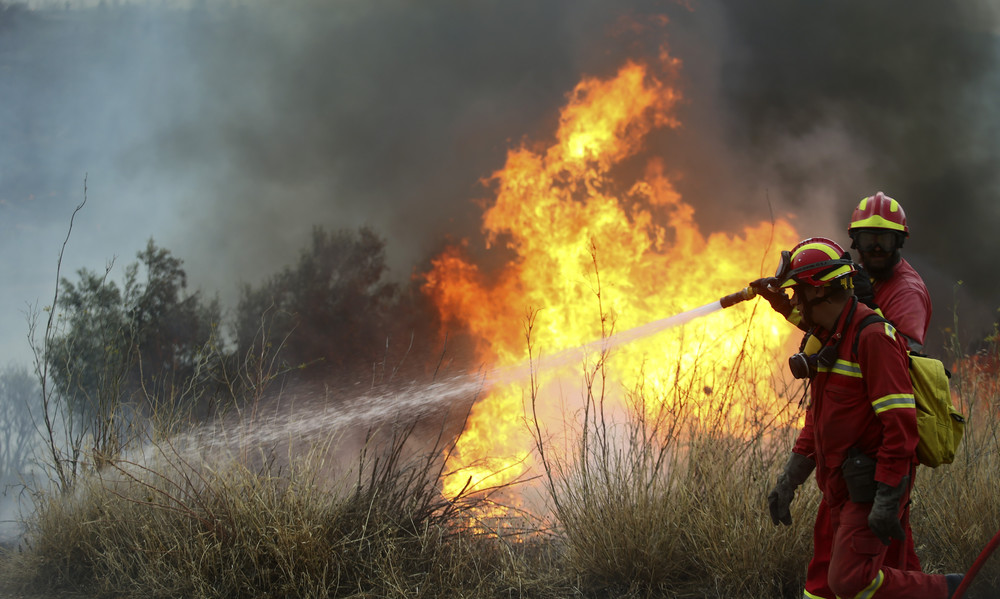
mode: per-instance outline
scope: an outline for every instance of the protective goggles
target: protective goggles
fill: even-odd
[[[862,252],[869,252],[873,251],[877,248],[881,248],[885,252],[890,253],[899,247],[899,234],[893,231],[879,230],[863,230],[855,233],[853,237],[854,244],[857,249]]]
[[[791,268],[791,251],[786,250],[781,251],[779,264],[776,270],[775,277],[778,281],[778,284],[784,283],[788,279]]]

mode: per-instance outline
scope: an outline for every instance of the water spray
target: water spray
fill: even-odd
[[[402,389],[371,390],[356,397],[341,400],[334,405],[321,404],[321,408],[313,408],[307,420],[290,412],[273,416],[267,426],[253,432],[254,439],[261,444],[275,443],[290,438],[306,439],[326,435],[332,430],[344,430],[391,418],[402,411],[410,416],[443,408],[458,398],[473,396],[493,386],[527,380],[533,370],[545,370],[561,368],[578,362],[586,356],[601,353],[685,324],[696,319],[755,297],[756,293],[751,287],[746,288],[704,305],[644,324],[612,335],[541,357],[533,362],[488,369],[476,375],[457,375],[427,384],[414,383]],[[193,434],[192,442],[200,447],[224,448],[230,441],[209,426]]]
[[[578,347],[566,349],[539,361],[535,366],[545,368],[560,366],[579,359],[588,353],[605,351],[689,322],[695,319],[753,298],[758,295],[752,287],[748,286],[739,291],[725,296],[713,302],[615,334],[610,337],[593,341]],[[523,376],[525,366],[521,365],[519,374]]]

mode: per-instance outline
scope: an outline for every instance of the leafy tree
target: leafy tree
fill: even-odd
[[[174,408],[183,402],[198,401],[206,396],[206,386],[211,383],[212,361],[220,359],[217,352],[210,351],[221,312],[218,301],[203,302],[198,292],[188,293],[182,262],[150,240],[145,249],[137,254],[139,261],[126,267],[123,288],[108,279],[111,267],[103,275],[81,268],[76,283],[63,279],[59,305],[63,312],[61,332],[54,337],[48,356],[51,377],[59,394],[66,400],[71,412],[85,418],[107,419],[118,413],[122,405],[145,406],[152,404]]]
[[[43,438],[45,458],[41,462],[62,491],[69,493],[82,469],[100,466],[106,459],[113,459],[124,445],[151,430],[167,431],[200,402],[214,398],[214,386],[224,378],[226,357],[216,341],[215,332],[220,312],[217,301],[202,304],[198,293],[188,294],[182,262],[150,241],[138,255],[139,262],[126,268],[123,289],[108,279],[113,261],[101,276],[84,268],[78,271],[79,281],[74,283],[60,276],[63,259],[76,216],[87,203],[87,181],[84,177],[83,200],[73,211],[56,266],[56,285],[51,306],[44,307],[44,320],[35,308],[28,313],[29,341],[34,357],[34,373],[39,385],[40,412],[37,427]]]
[[[59,328],[54,334],[45,357],[49,366],[49,372],[56,394],[63,401],[68,417],[66,426],[71,429],[74,425],[93,420],[105,420],[128,395],[128,374],[134,364],[128,327],[122,308],[122,295],[116,283],[107,281],[110,266],[103,276],[85,269],[78,271],[79,281],[75,284],[65,279],[61,280],[62,294],[59,298],[58,307],[60,313]]]
[[[207,351],[215,339],[215,331],[221,319],[221,310],[218,299],[205,303],[198,292],[186,294],[186,276],[181,260],[172,256],[168,250],[159,248],[150,239],[145,250],[138,253],[139,262],[130,266],[126,273],[124,305],[129,329],[133,332],[132,344],[138,351],[142,385],[147,392],[154,391],[161,395],[170,396],[177,385],[192,380],[203,366],[205,358],[218,358],[215,352]]]
[[[291,367],[311,365],[310,372],[329,374],[355,373],[360,369],[367,373],[384,352],[388,322],[398,294],[398,286],[382,280],[387,268],[385,262],[385,242],[368,228],[330,233],[318,227],[313,230],[310,246],[303,251],[295,267],[287,267],[255,288],[246,284],[242,290],[236,317],[236,337],[239,355],[260,352],[269,353]]]

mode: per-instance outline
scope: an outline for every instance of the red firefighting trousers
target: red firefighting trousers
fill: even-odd
[[[825,500],[821,500],[815,521],[813,539],[814,547],[813,556],[808,566],[804,597],[808,599],[835,599],[835,595],[828,585],[828,575],[833,539],[833,526],[830,520],[829,507]],[[882,566],[911,571],[921,571],[921,566],[915,551],[909,520],[909,505],[905,505],[900,516],[901,523],[906,534],[906,541],[892,540],[886,551]]]
[[[839,506],[830,506],[823,501],[817,519],[814,540],[817,552],[809,568],[805,597],[828,599],[878,598],[883,599],[947,599],[947,588],[944,576],[926,574],[920,571],[918,562],[916,569],[908,569],[907,555],[912,549],[912,539],[907,525],[907,543],[895,541],[889,546],[883,545],[870,529],[867,520],[870,504],[856,504],[848,501]],[[907,564],[902,569],[891,562]]]

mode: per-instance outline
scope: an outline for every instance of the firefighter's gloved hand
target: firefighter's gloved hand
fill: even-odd
[[[861,266],[856,266],[856,270],[852,277],[852,284],[854,288],[854,295],[864,304],[873,309],[878,307],[874,298],[874,289],[870,278],[867,272]],[[849,258],[849,254],[846,254]]]
[[[778,288],[779,280],[774,277],[765,277],[756,280],[749,283],[749,287],[753,289],[756,294],[764,298],[771,306],[774,310],[786,318],[792,311],[791,301],[785,293]]]
[[[776,484],[768,496],[768,505],[772,521],[776,526],[780,523],[791,525],[792,521],[790,511],[790,505],[794,497],[795,490],[806,480],[815,468],[815,463],[812,459],[792,451],[783,471],[779,476]]]
[[[898,486],[892,487],[885,483],[879,482],[874,502],[868,517],[868,526],[885,545],[889,545],[892,538],[905,541],[905,533],[899,519],[900,501],[907,488],[909,480],[909,476],[904,476]]]

